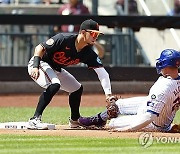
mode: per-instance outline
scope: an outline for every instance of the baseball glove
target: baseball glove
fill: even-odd
[[[169,132],[172,133],[180,133],[180,124],[178,125],[179,124],[174,124]]]
[[[110,119],[118,117],[119,111],[118,107],[115,103],[118,99],[118,97],[116,96],[111,96],[106,99],[107,104],[106,109],[107,107],[107,113],[109,121]]]

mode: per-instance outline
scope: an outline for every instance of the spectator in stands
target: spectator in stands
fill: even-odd
[[[180,14],[180,0],[174,0],[174,7],[168,14],[168,15],[173,16],[179,16]]]
[[[115,10],[116,8],[117,15],[137,15],[139,14],[136,0],[128,0],[128,9],[126,13],[125,6],[125,0],[117,0],[115,6]],[[139,31],[139,28],[132,28],[133,31]],[[115,30],[118,31],[120,30],[121,32],[122,30],[123,29],[119,28]]]
[[[84,6],[80,0],[69,0],[69,3],[62,5],[62,7],[58,9],[58,14],[63,15],[79,15],[90,14],[89,10],[85,5]],[[77,32],[78,34],[80,27],[80,25],[62,25],[61,27],[55,26],[54,29],[55,32],[60,32],[58,31],[65,32]],[[99,57],[100,59],[104,58],[105,50],[103,46],[96,41],[94,45],[94,50]]]
[[[62,6],[60,9],[59,7],[58,14],[63,15],[79,15],[90,14],[90,13],[87,7],[80,2],[80,0],[69,0],[69,3],[62,5]],[[61,25],[63,26],[59,27],[56,26],[54,30],[54,31],[58,32],[56,31],[67,32],[79,32],[79,30],[80,26],[78,25]]]
[[[136,0],[128,0],[128,15],[138,15],[139,13],[138,14],[138,9]],[[117,12],[117,15],[125,15],[125,8],[124,3],[125,5],[124,0],[117,0],[116,3],[115,7]]]
[[[52,4],[52,1],[50,0],[43,0],[43,3],[47,5]]]

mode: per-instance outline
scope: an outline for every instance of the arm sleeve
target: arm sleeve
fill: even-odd
[[[154,121],[154,120],[157,116],[157,115],[147,112],[146,113],[139,115],[135,115],[125,116],[117,118],[111,120],[109,124],[110,128],[114,129],[118,131],[136,131],[145,127],[153,121]]]
[[[109,75],[106,70],[102,67],[100,68],[94,68],[95,72],[96,72],[101,83],[101,85],[106,95],[107,94],[112,94],[111,89],[111,87]]]

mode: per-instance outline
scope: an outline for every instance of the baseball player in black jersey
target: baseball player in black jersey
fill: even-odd
[[[102,86],[105,93],[107,100],[111,95],[111,86],[110,82],[109,75],[104,68],[97,54],[93,51],[92,46],[100,34],[104,34],[99,31],[99,24],[91,19],[88,20],[86,20],[81,24],[79,34],[68,34],[60,33],[54,36],[48,40],[37,45],[35,49],[34,56],[30,60],[28,66],[28,72],[32,79],[39,85],[46,89],[40,96],[34,116],[29,120],[29,129],[47,129],[47,126],[41,122],[41,117],[44,110],[50,102],[53,96],[57,93],[59,89],[63,90],[69,93],[69,103],[71,110],[71,115],[69,125],[72,129],[80,126],[78,120],[80,116],[79,110],[82,92],[83,92],[83,88],[81,84],[68,72],[63,68],[65,67],[81,63],[87,64],[88,68],[92,68],[97,74]]]

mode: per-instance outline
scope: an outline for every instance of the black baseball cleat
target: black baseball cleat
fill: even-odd
[[[88,117],[80,117],[78,120],[79,124],[84,127],[92,129],[104,129],[105,125],[106,125],[106,121],[103,121],[101,117],[100,118],[100,113],[94,116]]]

